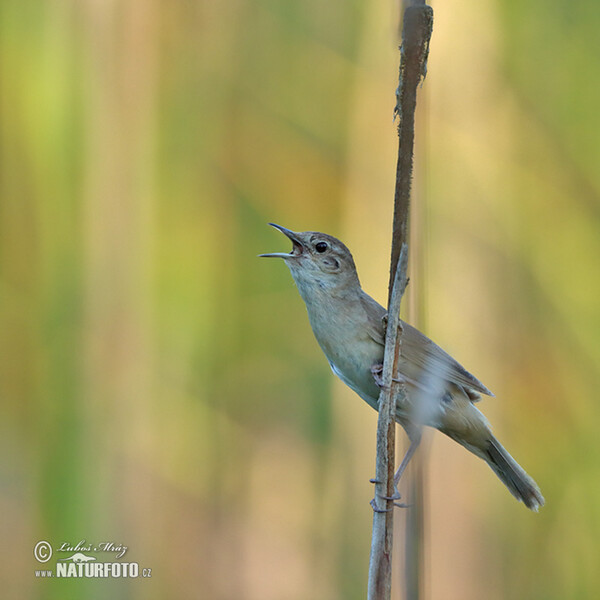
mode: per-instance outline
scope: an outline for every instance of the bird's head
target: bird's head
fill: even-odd
[[[283,233],[292,241],[293,247],[291,253],[270,253],[258,255],[262,257],[276,257],[283,258],[289,268],[302,296],[306,293],[310,294],[312,290],[334,293],[349,287],[360,286],[354,261],[349,249],[339,240],[327,234],[313,231],[301,232],[294,232],[284,227],[271,223],[269,224]]]

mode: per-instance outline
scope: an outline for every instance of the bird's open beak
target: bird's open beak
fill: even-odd
[[[296,233],[282,226],[273,223],[269,223],[269,224],[283,233],[292,241],[293,245],[292,251],[289,253],[275,252],[277,253],[268,253],[257,255],[260,257],[272,257],[289,258],[296,257],[302,254],[303,249],[303,245]]]

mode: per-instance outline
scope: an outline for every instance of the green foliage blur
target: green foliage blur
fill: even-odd
[[[353,250],[364,287],[382,302],[386,296],[396,144],[392,115],[397,74],[396,11],[391,2],[250,0],[1,0],[0,13],[0,535],[5,547],[0,567],[1,596],[8,599],[124,599],[349,600],[365,598],[370,535],[376,415],[332,377],[309,328],[303,306],[284,264],[255,258],[261,252],[285,250],[290,244],[265,223],[337,234]],[[420,326],[497,393],[480,404],[501,440],[539,483],[548,504],[536,516],[514,501],[484,465],[437,433],[428,441],[425,597],[451,599],[596,599],[600,593],[600,404],[597,399],[600,380],[600,169],[600,54],[591,51],[600,23],[598,2],[437,1],[428,76],[420,91],[416,156],[411,298]],[[32,550],[39,540],[128,545],[125,559],[153,569],[151,580],[41,580]],[[400,598],[402,516],[399,512],[395,598]]]

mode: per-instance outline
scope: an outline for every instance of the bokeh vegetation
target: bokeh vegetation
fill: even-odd
[[[366,591],[376,415],[332,377],[310,332],[302,303],[283,264],[256,260],[256,254],[289,246],[265,222],[338,234],[353,249],[365,288],[383,302],[386,296],[396,139],[391,117],[397,66],[394,7],[388,2],[251,0],[111,0],[2,0],[0,6],[0,339],[2,561],[0,579],[4,598],[360,599]],[[419,267],[412,276],[423,327],[498,395],[481,404],[499,437],[540,484],[548,505],[536,516],[513,501],[485,466],[437,433],[430,442],[427,485],[428,522],[426,588],[431,599],[593,599],[600,593],[600,561],[599,328],[600,55],[591,51],[600,22],[597,2],[456,0],[433,3],[436,12],[428,78],[421,92],[415,187],[419,225],[413,248]],[[129,546],[127,558],[154,569],[151,581],[39,581],[32,547],[40,541],[112,541]]]

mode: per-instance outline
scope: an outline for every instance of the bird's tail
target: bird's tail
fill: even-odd
[[[536,483],[512,457],[492,434],[489,440],[488,444],[484,451],[484,457],[488,464],[513,495],[530,509],[537,512],[540,507],[544,505],[544,499]]]

